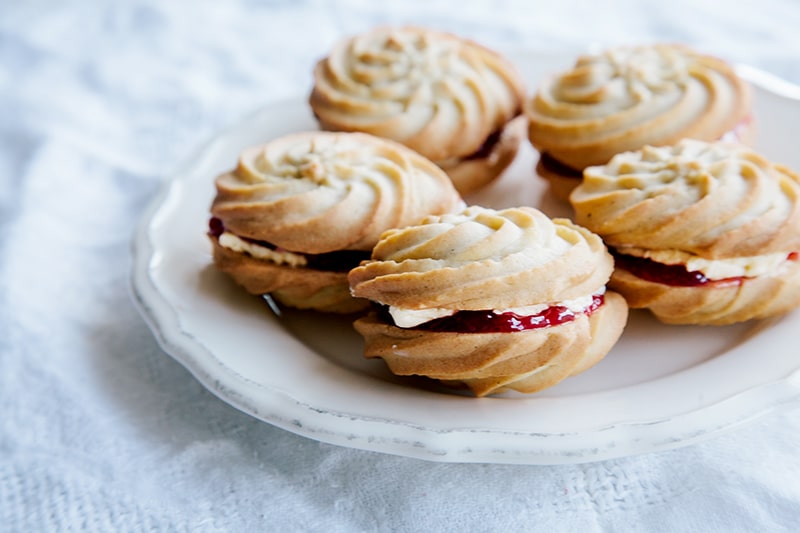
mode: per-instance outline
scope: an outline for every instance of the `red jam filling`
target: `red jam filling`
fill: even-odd
[[[499,129],[491,133],[485,140],[478,150],[464,158],[466,160],[482,159],[488,157],[492,152],[499,141],[503,130]]]
[[[628,271],[635,276],[650,282],[679,287],[695,287],[699,286],[718,287],[741,285],[747,278],[742,276],[712,280],[699,271],[689,271],[685,265],[679,264],[670,265],[657,262],[647,258],[633,256],[620,253],[610,248],[615,260],[615,267]],[[799,256],[797,252],[793,252],[787,255],[787,260],[797,260]]]
[[[224,225],[220,219],[216,217],[212,217],[209,221],[209,235],[217,238],[221,236],[225,229]]]
[[[321,270],[335,272],[347,272],[359,265],[362,260],[366,260],[370,258],[370,252],[357,250],[344,250],[331,252],[320,254],[307,254],[299,252],[292,252],[276,246],[268,241],[258,240],[240,236],[241,239],[247,242],[270,249],[277,252],[289,252],[301,255],[306,258],[306,267],[316,270]],[[208,233],[213,237],[217,238],[225,232],[225,227],[222,221],[216,217],[212,217],[209,221],[209,229]]]
[[[720,138],[721,141],[734,142],[740,142],[742,139],[743,133],[749,128],[753,121],[753,114],[748,114],[729,131],[723,134]]]
[[[510,312],[497,314],[490,310],[478,311],[460,311],[453,315],[432,320],[409,329],[415,329],[436,332],[471,333],[509,333],[560,325],[573,321],[579,314],[590,315],[604,303],[604,295],[594,295],[590,306],[578,314],[562,306],[552,306],[538,314],[530,316],[523,316]],[[381,310],[383,319],[392,322],[388,309]]]
[[[547,153],[545,152],[540,154],[540,162],[545,169],[551,172],[567,178],[581,179],[583,176],[583,172],[559,161]]]

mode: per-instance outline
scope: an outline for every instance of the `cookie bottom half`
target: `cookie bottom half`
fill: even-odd
[[[212,238],[214,263],[217,268],[228,275],[248,292],[257,295],[270,294],[275,300],[284,305],[300,309],[310,309],[326,312],[344,314],[362,311],[369,307],[369,301],[351,296],[346,272],[324,271],[300,267],[285,266],[254,258],[244,253],[233,251],[219,245],[216,239]]]
[[[514,160],[518,152],[520,144],[524,140],[527,130],[527,118],[521,115],[506,123],[496,139],[488,148],[484,154],[482,149],[474,156],[463,158],[452,162],[438,163],[441,168],[447,173],[457,190],[462,196],[476,192],[483,188],[499,177]]]
[[[647,308],[662,322],[668,324],[699,325],[725,325],[755,319],[761,319],[784,314],[800,306],[800,261],[789,261],[781,274],[742,279],[741,283],[721,286],[701,286],[680,287],[644,280],[625,270],[616,268],[608,286],[623,295],[631,308]]]
[[[605,303],[592,314],[578,316],[572,321],[561,325],[508,333],[468,333],[432,332],[414,328],[404,329],[381,321],[374,312],[355,321],[354,328],[365,338],[365,356],[369,358],[382,358],[394,374],[426,376],[452,386],[467,386],[477,397],[512,390],[525,393],[532,393],[554,385],[566,378],[584,371],[603,359],[620,337],[627,320],[628,308],[621,295],[608,291],[605,296]]]

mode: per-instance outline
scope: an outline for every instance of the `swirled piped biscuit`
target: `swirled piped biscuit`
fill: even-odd
[[[686,137],[706,141],[726,140],[749,143],[753,134],[750,87],[739,78],[731,66],[719,59],[698,53],[682,45],[656,44],[614,48],[598,54],[581,56],[571,69],[546,79],[538,88],[534,97],[527,102],[526,111],[529,121],[529,140],[541,154],[536,172],[549,181],[553,193],[564,200],[578,183],[585,167],[606,164],[614,154],[638,149],[646,145],[671,145]]]
[[[648,308],[663,322],[677,324],[725,324],[782,314],[800,305],[800,202],[800,178],[787,168],[773,164],[751,150],[738,144],[685,140],[672,147],[649,147],[615,156],[607,165],[587,168],[582,184],[570,195],[577,221],[602,236],[615,255],[616,267],[609,286],[621,293],[632,308]]]
[[[627,318],[627,307],[621,295],[604,290],[614,262],[598,236],[564,218],[552,220],[534,208],[524,207],[496,211],[474,205],[459,213],[428,217],[419,224],[386,232],[373,250],[372,257],[348,273],[352,294],[378,303],[378,308],[355,322],[355,328],[365,339],[365,356],[383,358],[393,373],[400,375],[422,375],[451,384],[466,386],[479,396],[510,390],[533,392],[555,384],[569,376],[585,370],[603,358],[619,338]]]
[[[440,214],[460,209],[465,205],[446,174],[430,161],[398,143],[359,133],[310,132],[290,135],[243,151],[236,168],[217,177],[215,182],[217,194],[211,207],[210,237],[213,243],[215,265],[252,294],[270,294],[283,304],[295,307],[345,313],[363,309],[368,303],[351,297],[347,281],[347,271],[364,259],[385,230],[410,224],[429,214]]]
[[[382,27],[341,41],[316,65],[310,104],[323,129],[338,131],[360,131],[399,141],[435,162],[446,171],[462,195],[472,192],[498,176],[512,161],[525,134],[525,119],[520,116],[524,95],[523,82],[513,66],[496,53],[471,41],[447,33],[416,27]]]

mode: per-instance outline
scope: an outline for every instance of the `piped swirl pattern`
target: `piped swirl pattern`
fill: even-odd
[[[592,165],[604,164],[615,154],[640,148],[645,145],[669,145],[685,137],[714,142],[749,121],[751,90],[727,63],[717,58],[700,54],[682,45],[652,45],[614,48],[598,54],[581,56],[571,69],[547,79],[528,103],[526,113],[529,119],[529,138],[534,146],[564,164],[579,170]]]
[[[800,178],[785,167],[773,164],[753,151],[740,145],[718,142],[714,143],[686,140],[670,147],[646,147],[640,150],[617,155],[606,165],[585,169],[583,183],[572,193],[571,202],[576,212],[576,222],[601,235],[610,247],[628,246],[652,250],[678,250],[710,259],[721,259],[800,250]]]
[[[241,237],[265,241],[289,251],[317,254],[340,250],[370,250],[385,229],[415,223],[424,216],[449,212],[463,207],[463,202],[445,173],[427,159],[397,143],[360,133],[313,132],[290,135],[244,151],[235,170],[221,175],[216,180],[217,195],[211,208],[212,215],[222,220],[226,229]]]
[[[459,213],[427,218],[417,225],[385,233],[374,249],[371,260],[350,271],[348,278],[353,295],[384,304],[409,309],[441,308],[456,310],[490,310],[539,304],[554,305],[561,301],[602,292],[611,273],[614,262],[599,237],[565,219],[551,220],[535,208],[523,207],[496,211],[474,205]],[[510,332],[451,332],[427,331],[423,328],[400,328],[373,312],[355,321],[354,328],[365,338],[365,357],[381,357],[396,375],[423,375],[450,385],[466,387],[479,396],[511,390],[528,393],[538,391],[589,368],[604,357],[619,338],[627,318],[627,306],[620,294],[605,292],[605,302],[591,313],[577,313],[572,320],[554,326]]]
[[[519,113],[524,97],[523,83],[513,65],[495,53],[471,41],[446,33],[415,27],[381,28],[347,39],[335,46],[327,57],[319,62],[314,70],[315,84],[310,99],[311,106],[324,129],[343,131],[361,131],[398,141],[438,163],[454,158],[465,157],[477,152],[488,137]]]
[[[373,250],[372,259],[351,271],[349,277],[353,294],[385,304],[411,309],[431,307],[461,310],[478,310],[513,307],[567,300],[592,294],[604,286],[612,271],[613,262],[599,236],[565,219],[550,219],[539,211],[530,207],[511,208],[497,211],[472,205],[462,212],[426,218],[420,225],[387,231]]]

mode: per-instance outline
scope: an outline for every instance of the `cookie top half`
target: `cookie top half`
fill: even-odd
[[[324,129],[342,131],[361,131],[398,141],[438,163],[448,159],[468,156],[478,151],[487,138],[520,112],[525,94],[523,83],[514,66],[498,54],[474,42],[452,34],[413,26],[383,27],[340,41],[315,67],[313,91],[310,96],[310,105]]]
[[[461,209],[464,204],[447,175],[429,160],[400,144],[365,134],[353,133],[309,132],[289,135],[243,151],[235,169],[218,176],[215,182],[217,194],[211,207],[212,216],[220,219],[226,230],[240,237],[263,241],[290,251],[317,254],[340,250],[370,250],[384,230],[414,223],[425,216]]]
[[[645,148],[617,155],[606,165],[585,169],[583,182],[571,195],[570,200],[576,212],[576,221],[601,235],[609,246],[657,250],[675,250],[710,259],[721,259],[789,252],[800,250],[800,177],[787,168],[773,163],[747,147],[732,143],[685,140],[673,146]]]
[[[477,310],[523,306],[574,299],[602,291],[613,269],[613,262],[600,237],[565,219],[551,219],[534,208],[524,207],[495,210],[472,205],[461,212],[425,218],[420,224],[386,232],[373,250],[372,258],[350,272],[349,277],[352,294],[388,305],[411,309],[436,308],[462,310]]]
[[[615,154],[640,148],[645,145],[669,145],[687,137],[712,142],[740,128],[743,122],[751,120],[751,89],[724,60],[696,52],[684,45],[654,44],[613,48],[600,53],[581,56],[570,69],[547,78],[537,89],[534,97],[527,102],[526,111],[529,121],[529,138],[537,149],[547,153],[562,163],[577,169],[605,163]]]

